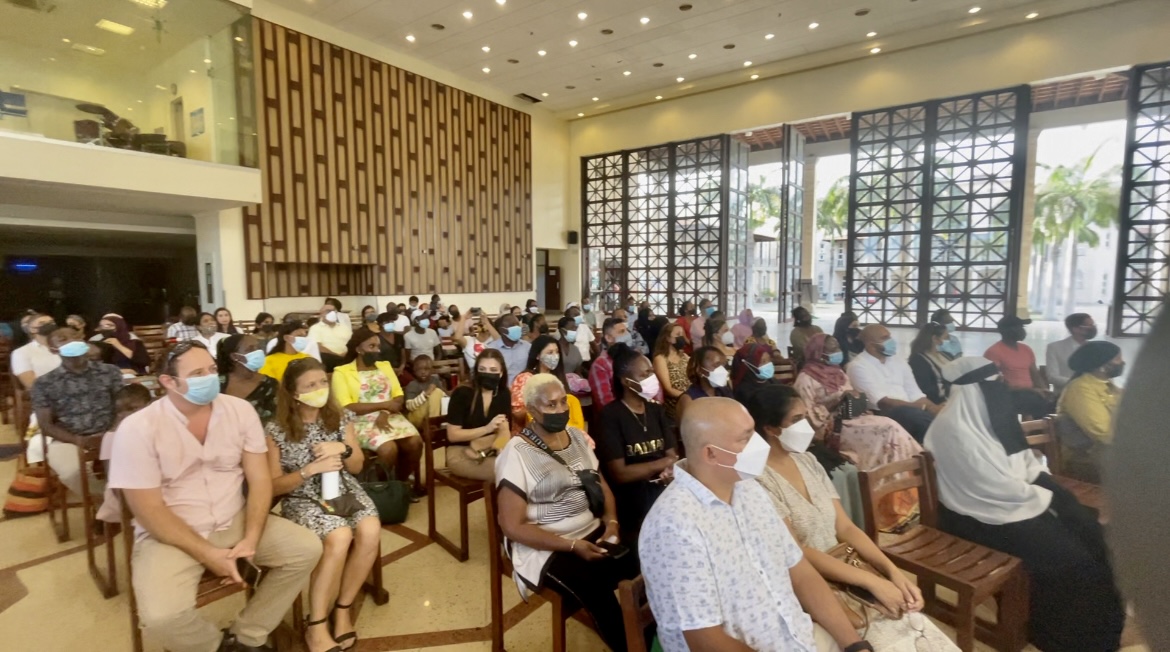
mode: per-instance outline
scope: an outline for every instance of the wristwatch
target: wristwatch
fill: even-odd
[[[343,459],[348,459],[353,455],[353,450],[351,446],[347,444],[343,444],[345,445],[345,450],[341,457]]]
[[[862,640],[844,648],[842,652],[859,652],[864,651],[874,652],[874,649],[870,643],[864,640]]]

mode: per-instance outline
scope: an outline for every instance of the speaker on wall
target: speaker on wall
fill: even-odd
[[[568,231],[568,245],[577,245],[579,242],[579,231]]]

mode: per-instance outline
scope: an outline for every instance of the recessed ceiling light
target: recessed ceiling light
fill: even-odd
[[[496,0],[496,2],[497,4],[502,6],[505,5],[507,0]]]
[[[143,103],[143,100],[139,99],[136,101],[139,103]]]
[[[486,74],[491,72],[491,69],[488,67],[485,67],[481,70]]]
[[[194,69],[190,69],[189,72],[189,73],[194,74],[198,73],[196,72],[198,71]]]
[[[595,101],[599,101],[599,97],[591,97],[592,101],[597,102]]]
[[[544,50],[540,50],[536,53],[541,57],[546,56],[547,52]]]
[[[750,78],[751,80],[755,80],[759,78],[759,74],[752,74]]]
[[[685,79],[684,77],[677,77],[676,80],[676,82],[681,83],[686,80]]]
[[[819,23],[815,22],[811,22],[808,26],[810,30],[814,30],[818,28],[819,27]]]
[[[1026,19],[1033,19],[1039,16],[1039,12],[1032,12],[1026,15]]]
[[[693,60],[697,58],[697,54],[693,53],[691,54],[689,54],[688,57],[689,59]]]
[[[140,5],[152,8],[159,9],[165,8],[168,0],[130,0],[133,2]]]
[[[203,63],[208,64],[212,63],[212,60],[208,58],[203,59]]]
[[[655,100],[662,100],[663,98],[663,96],[659,95],[657,96],[655,96]]]
[[[473,18],[473,13],[469,10],[462,12],[463,17],[467,19],[469,19]]]
[[[575,47],[578,45],[578,41],[574,40],[570,40],[569,43],[570,47]]]
[[[881,52],[881,48],[879,47],[874,47],[870,49],[870,53],[873,54],[877,54]]]
[[[105,19],[101,19],[94,25],[98,28],[117,34],[127,36],[134,34],[135,29],[129,26]]]
[[[867,39],[868,38],[873,38],[877,36],[877,32],[873,31],[871,31],[866,34]]]
[[[767,40],[770,40],[774,38],[775,36],[774,34],[770,33],[768,34],[767,34],[763,37]]]
[[[623,74],[625,76],[629,76],[633,73],[630,71],[624,71]]]
[[[588,18],[588,14],[584,12],[580,12],[576,15],[580,20],[584,20]]]
[[[642,17],[640,18],[640,22],[643,26],[644,25],[648,24],[650,22],[650,18],[648,17]]]
[[[243,42],[244,40],[244,38],[240,36],[237,36],[233,39],[237,42]]]
[[[491,51],[491,47],[486,45],[481,48],[483,52],[487,53]]]
[[[544,92],[543,94],[542,92],[542,97],[547,97],[550,95],[546,92]]]
[[[416,37],[412,34],[409,34],[405,37],[408,42],[414,43],[416,41]]]
[[[971,8],[968,11],[969,14],[975,14],[980,12],[982,7],[976,6]]]
[[[584,117],[585,114],[583,113],[578,113],[577,116],[580,117]]]
[[[71,39],[67,38],[62,38],[62,42],[67,43],[71,43]]]
[[[748,60],[750,61],[745,61],[743,65],[745,66],[743,67],[749,67],[752,65],[752,61]]]

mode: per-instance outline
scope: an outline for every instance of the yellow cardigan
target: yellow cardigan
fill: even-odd
[[[343,407],[350,404],[361,402],[361,378],[355,361],[348,364],[336,367],[333,372],[331,381],[332,395],[339,405]],[[391,400],[405,395],[395,373],[391,364],[384,361],[377,361],[375,366],[389,381],[391,388]]]

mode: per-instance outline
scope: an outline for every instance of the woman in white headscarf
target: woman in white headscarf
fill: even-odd
[[[1029,641],[1044,652],[1105,652],[1118,650],[1126,615],[1114,582],[1102,531],[1094,511],[1079,504],[1074,496],[1054,482],[1046,467],[1028,447],[1012,406],[1010,390],[995,379],[1000,372],[984,358],[963,357],[944,369],[944,378],[952,384],[950,398],[927,432],[924,444],[936,460],[940,504],[939,525],[945,532],[1021,558],[1030,580]]]

